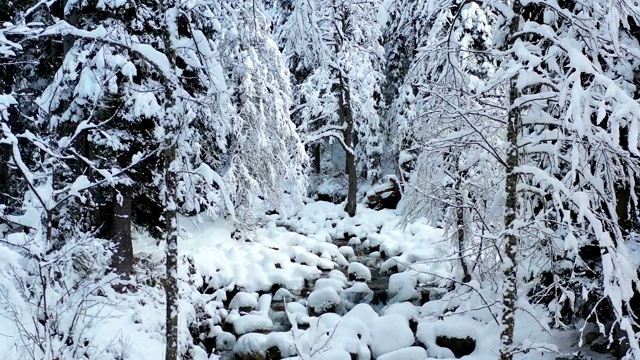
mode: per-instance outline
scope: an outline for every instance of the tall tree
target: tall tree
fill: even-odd
[[[514,2],[508,16],[504,47],[506,54],[499,77],[510,80],[508,143],[507,172],[505,255],[509,258],[504,267],[505,292],[501,357],[511,359],[515,303],[526,295],[517,293],[518,283],[523,279],[538,286],[539,291],[529,295],[539,302],[555,301],[554,318],[556,325],[561,326],[568,321],[595,317],[596,323],[606,319],[612,331],[618,327],[626,336],[630,349],[627,358],[636,358],[640,355],[631,300],[639,282],[630,258],[626,235],[621,229],[617,209],[621,201],[636,207],[635,195],[619,199],[620,187],[631,189],[639,170],[637,142],[639,105],[632,97],[633,74],[626,70],[637,66],[633,55],[639,45],[620,30],[629,27],[629,20],[637,17],[627,1],[603,2],[596,0],[583,4],[568,2],[553,8],[545,1],[526,3]],[[610,315],[601,314],[598,304],[603,302],[610,306]],[[587,301],[578,304],[578,294],[585,294]],[[624,132],[628,133],[628,145],[620,135]]]
[[[379,174],[382,143],[376,132],[380,125],[379,109],[381,98],[380,85],[383,81],[382,67],[384,54],[381,45],[381,27],[376,16],[380,3],[376,1],[318,0],[296,3],[291,15],[278,32],[280,41],[296,79],[294,111],[299,124],[298,128],[305,142],[312,143],[330,138],[341,144],[345,154],[345,170],[348,180],[347,203],[345,209],[350,216],[355,215],[357,188],[359,173],[365,178],[376,178]]]
[[[435,8],[425,2],[417,13],[425,16],[422,23],[423,37],[416,40],[421,44],[404,75],[402,85],[388,115],[400,130],[397,134],[396,149],[401,150],[399,167],[405,188],[405,221],[412,221],[422,217],[444,226],[456,246],[463,282],[469,282],[475,266],[468,254],[480,254],[493,230],[489,225],[496,220],[495,215],[488,213],[493,201],[491,194],[497,190],[501,173],[497,171],[504,162],[502,151],[498,145],[503,132],[502,111],[497,100],[502,95],[494,89],[484,89],[495,66],[487,52],[493,47],[491,40],[491,15],[477,4],[452,1]]]

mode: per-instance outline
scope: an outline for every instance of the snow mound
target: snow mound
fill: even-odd
[[[407,272],[390,275],[388,287],[389,303],[408,301],[420,298],[417,289],[416,291],[417,282],[416,278]]]
[[[424,348],[415,346],[401,349],[387,353],[376,358],[376,360],[424,360],[428,357],[427,352]]]
[[[316,289],[310,294],[307,300],[308,302],[308,306],[312,309],[314,313],[319,314],[331,310],[335,309],[340,303],[341,299],[339,294],[334,288],[330,287],[323,287],[325,288]]]
[[[257,331],[267,331],[273,329],[273,323],[271,319],[267,316],[255,314],[249,314],[240,317],[234,320],[233,325],[234,332],[239,335],[243,335],[249,333]]]
[[[255,308],[258,304],[257,294],[253,293],[239,292],[234,297],[229,304],[229,308],[235,310],[240,311],[241,308],[245,309],[245,311],[249,311]]]
[[[415,340],[413,333],[410,328],[407,320],[402,316],[395,314],[381,316],[374,321],[371,328],[372,336],[372,352],[374,357],[377,358],[382,355],[414,345]]]
[[[356,262],[351,262],[348,267],[348,272],[350,280],[361,281],[370,281],[372,277],[369,269],[364,265],[360,263]]]

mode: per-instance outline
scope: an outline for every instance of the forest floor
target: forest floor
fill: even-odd
[[[232,228],[222,220],[198,222],[195,218],[180,218],[181,236],[179,251],[183,256],[180,313],[181,328],[190,330],[180,334],[181,346],[190,346],[191,359],[278,359],[282,358],[324,360],[376,359],[381,360],[420,360],[435,358],[496,359],[499,342],[499,306],[496,289],[474,281],[453,291],[457,278],[453,246],[442,231],[419,222],[403,225],[394,211],[359,208],[356,217],[348,218],[340,206],[324,202],[309,203],[293,217],[283,218],[277,214],[266,216],[262,226],[242,239],[234,239]],[[138,232],[134,245],[138,262],[137,291],[132,294],[113,296],[114,305],[103,311],[100,325],[94,328],[93,343],[122,359],[143,360],[163,358],[164,305],[160,280],[163,273],[163,246],[144,234]],[[579,332],[560,331],[547,329],[542,309],[527,307],[517,313],[516,342],[532,349],[518,354],[516,359],[571,359],[579,341]],[[603,354],[592,358],[607,359]],[[589,359],[588,353],[579,359]]]

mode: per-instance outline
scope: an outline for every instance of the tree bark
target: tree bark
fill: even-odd
[[[339,103],[340,101],[339,114],[341,123],[346,125],[343,135],[344,142],[348,148],[345,148],[345,168],[348,179],[348,185],[347,202],[345,208],[345,212],[351,217],[355,216],[357,204],[356,205],[357,185],[357,176],[354,151],[354,125],[353,114],[350,105],[350,92],[344,79],[340,74],[339,79]]]
[[[166,146],[164,153],[164,194],[163,203],[164,207],[163,214],[165,225],[164,237],[165,241],[166,267],[166,273],[164,286],[166,297],[166,337],[165,360],[178,360],[178,275],[178,239],[177,206],[176,202],[177,194],[178,177],[174,163],[177,159],[177,143],[176,138],[180,130],[178,123],[178,115],[175,110],[177,95],[176,84],[172,83],[170,79],[165,79],[165,113],[164,124],[166,137],[163,145]],[[176,69],[176,55],[171,40],[169,25],[170,13],[177,9],[172,9],[173,4],[167,0],[165,11],[167,22],[164,27],[163,34],[164,51],[172,69]]]
[[[116,189],[117,191],[113,198],[110,225],[110,235],[109,237],[114,244],[114,252],[112,258],[112,267],[116,273],[123,275],[127,275],[131,273],[133,262],[133,251],[131,233],[132,191],[131,187],[124,185],[119,185]],[[120,199],[117,198],[119,193]]]
[[[518,174],[514,171],[518,164],[519,153],[518,146],[518,134],[521,128],[521,109],[514,104],[520,96],[516,78],[512,78],[510,84],[508,121],[507,122],[507,142],[509,146],[506,162],[506,196],[504,222],[506,234],[505,241],[503,271],[504,278],[503,293],[503,306],[500,356],[500,360],[512,360],[514,351],[513,344],[517,295],[517,236],[515,226],[517,207],[517,196]],[[511,20],[508,43],[512,45],[519,28],[519,18],[521,11],[521,5],[519,0],[514,0],[513,9],[514,16]]]
[[[460,199],[458,203],[458,207],[456,210],[456,216],[458,251],[458,255],[463,273],[463,277],[462,282],[467,283],[471,281],[471,277],[468,265],[467,264],[464,252],[466,240],[467,228],[466,230],[467,225],[465,219],[464,209],[462,200]]]
[[[313,165],[314,173],[316,174],[320,174],[321,172],[321,145],[319,144],[312,144],[311,147],[312,147],[313,157]]]
[[[176,208],[175,204],[177,184],[177,177],[175,171],[171,168],[176,156],[175,145],[171,145],[164,153],[165,203],[164,215],[165,227],[166,265],[165,294],[166,292],[166,360],[178,360],[178,288],[177,284],[178,262],[178,238]]]

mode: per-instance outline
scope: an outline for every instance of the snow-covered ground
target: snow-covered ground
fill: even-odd
[[[231,227],[221,220],[182,218],[179,251],[184,260],[181,265],[181,347],[190,346],[193,360],[216,359],[234,354],[252,356],[258,353],[277,352],[278,356],[296,359],[330,360],[351,359],[352,354],[359,359],[400,360],[454,358],[471,346],[465,359],[497,359],[499,333],[497,295],[473,282],[452,293],[451,279],[459,277],[451,261],[452,247],[448,240],[444,240],[442,231],[418,222],[402,227],[393,211],[359,208],[355,218],[346,217],[341,206],[323,202],[309,203],[295,216],[284,220],[278,215],[267,216],[263,226],[241,240],[233,240]],[[94,313],[101,318],[86,329],[95,353],[88,354],[91,359],[119,359],[142,360],[163,358],[164,299],[161,287],[163,246],[148,236],[138,233],[134,245],[138,261],[137,292],[123,295],[108,291],[106,304]],[[532,347],[569,352],[579,342],[576,334],[545,330],[539,309],[530,308],[517,314],[516,341]],[[555,359],[558,353],[532,351],[517,354],[517,359]],[[3,333],[0,338],[0,354],[11,353],[11,335]],[[453,348],[443,337],[454,338]],[[204,348],[216,350],[209,355]]]

